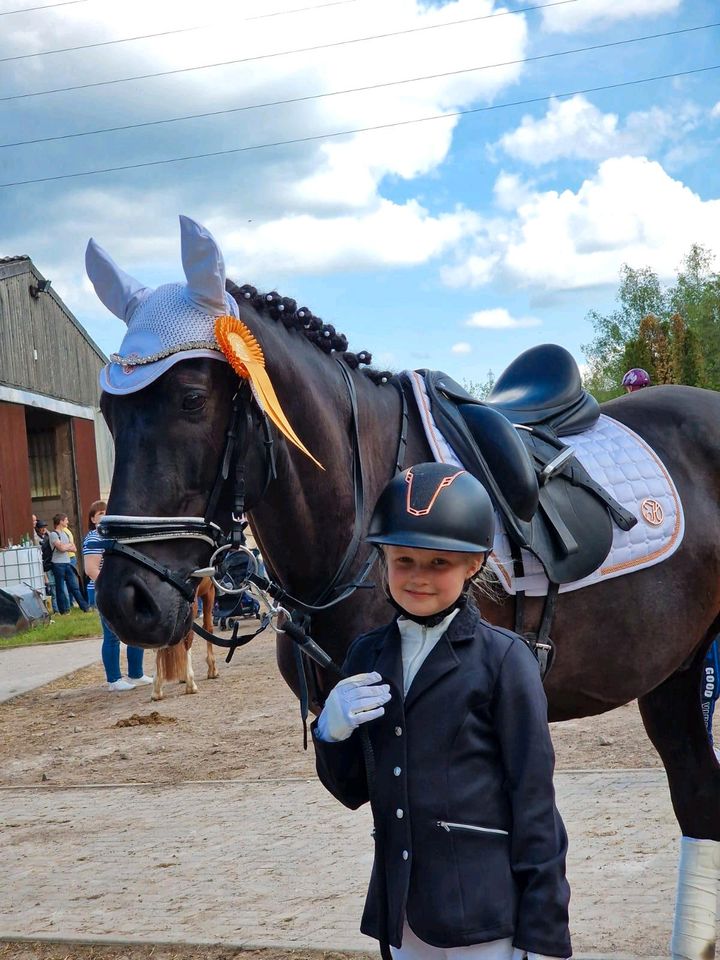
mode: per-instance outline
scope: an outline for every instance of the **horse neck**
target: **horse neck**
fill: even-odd
[[[271,483],[263,502],[251,513],[251,524],[262,551],[285,589],[304,599],[314,600],[334,576],[352,539],[357,509],[353,482],[352,429],[349,412],[349,398],[340,373],[326,364],[327,369],[323,384],[313,382],[313,405],[292,421],[298,434],[325,468],[322,472],[305,457],[285,443],[279,449],[277,481]],[[401,424],[401,404],[399,392],[391,385],[377,386],[361,373],[351,373],[357,394],[358,430],[363,471],[363,531],[380,491],[393,475]],[[360,545],[358,559],[352,569],[353,575],[368,550]]]

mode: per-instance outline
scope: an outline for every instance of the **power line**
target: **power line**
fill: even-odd
[[[58,93],[98,87],[179,74],[226,66],[252,62],[296,54],[305,53],[326,49],[433,30],[485,20],[492,19],[499,15],[491,14],[442,23],[432,24],[376,35],[354,38],[288,50],[201,65],[103,81],[99,81],[48,90],[13,95],[0,98],[0,102],[6,102]],[[555,4],[547,4],[542,6],[559,5],[563,3],[576,2],[576,0],[556,0]]]
[[[142,128],[230,114],[258,109],[291,104],[356,93],[364,92],[428,80],[460,75],[494,68],[531,62],[612,47],[719,26],[720,23],[711,24],[640,37],[631,38],[530,57],[518,60],[485,65],[428,75],[346,89],[277,100],[177,117],[121,125],[93,130],[6,143],[0,143],[0,149],[80,138],[82,137]]]
[[[503,103],[417,118],[321,134],[217,151],[92,170],[25,180],[0,183],[1,188],[78,178],[187,161],[231,155],[270,148],[332,139],[338,137],[438,120],[443,120],[495,110],[527,105],[592,93],[707,72],[720,69],[720,64],[629,81]]]
[[[15,61],[50,55],[91,49],[142,40],[158,38],[213,28],[217,30],[217,24],[211,23],[141,35],[113,40],[96,42],[70,47],[54,49],[0,58],[0,63]],[[238,22],[243,23],[289,15],[353,3],[361,2],[361,0],[332,0],[330,2],[288,10],[262,14],[250,17],[244,17]],[[87,0],[70,0],[70,2],[87,2]],[[563,0],[563,2],[575,2],[575,0]],[[46,9],[42,7],[28,9]],[[25,12],[23,11],[9,11],[13,12]]]
[[[0,63],[8,62],[55,54],[80,51],[141,40],[158,38],[217,27],[217,24],[201,24],[191,27],[174,29],[160,32],[80,45],[0,58]],[[241,22],[248,22],[315,10],[359,2],[359,0],[331,0],[333,1],[314,6],[297,8],[289,11],[279,11],[242,18]],[[578,0],[553,0],[553,2],[500,12],[488,15],[478,19],[491,19],[504,16],[517,14],[578,2]],[[87,2],[87,0],[71,0],[71,2]]]
[[[62,0],[62,2],[58,2],[41,6],[37,6],[26,8],[21,8],[14,10],[0,12],[0,16],[30,12],[58,7],[88,2],[88,0]]]

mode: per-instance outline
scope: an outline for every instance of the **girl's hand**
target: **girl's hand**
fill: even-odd
[[[389,685],[379,683],[383,679],[378,672],[359,674],[341,681],[332,689],[317,723],[317,734],[322,741],[341,741],[347,739],[359,725],[384,715],[384,706],[391,698]]]

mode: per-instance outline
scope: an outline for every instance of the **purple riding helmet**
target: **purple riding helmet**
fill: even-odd
[[[651,382],[648,374],[643,368],[632,368],[625,373],[622,380],[622,386],[629,392],[633,392],[643,388],[649,386]]]

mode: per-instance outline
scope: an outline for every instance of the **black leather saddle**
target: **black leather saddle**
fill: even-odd
[[[596,400],[584,391],[575,360],[562,346],[544,345],[526,351],[503,372],[487,401],[479,401],[443,372],[422,370],[434,420],[467,469],[483,483],[504,520],[512,544],[538,556],[551,583],[560,584],[580,580],[598,568],[610,551],[614,523],[628,531],[638,520],[592,479],[560,437],[588,430],[597,420],[600,411]]]

